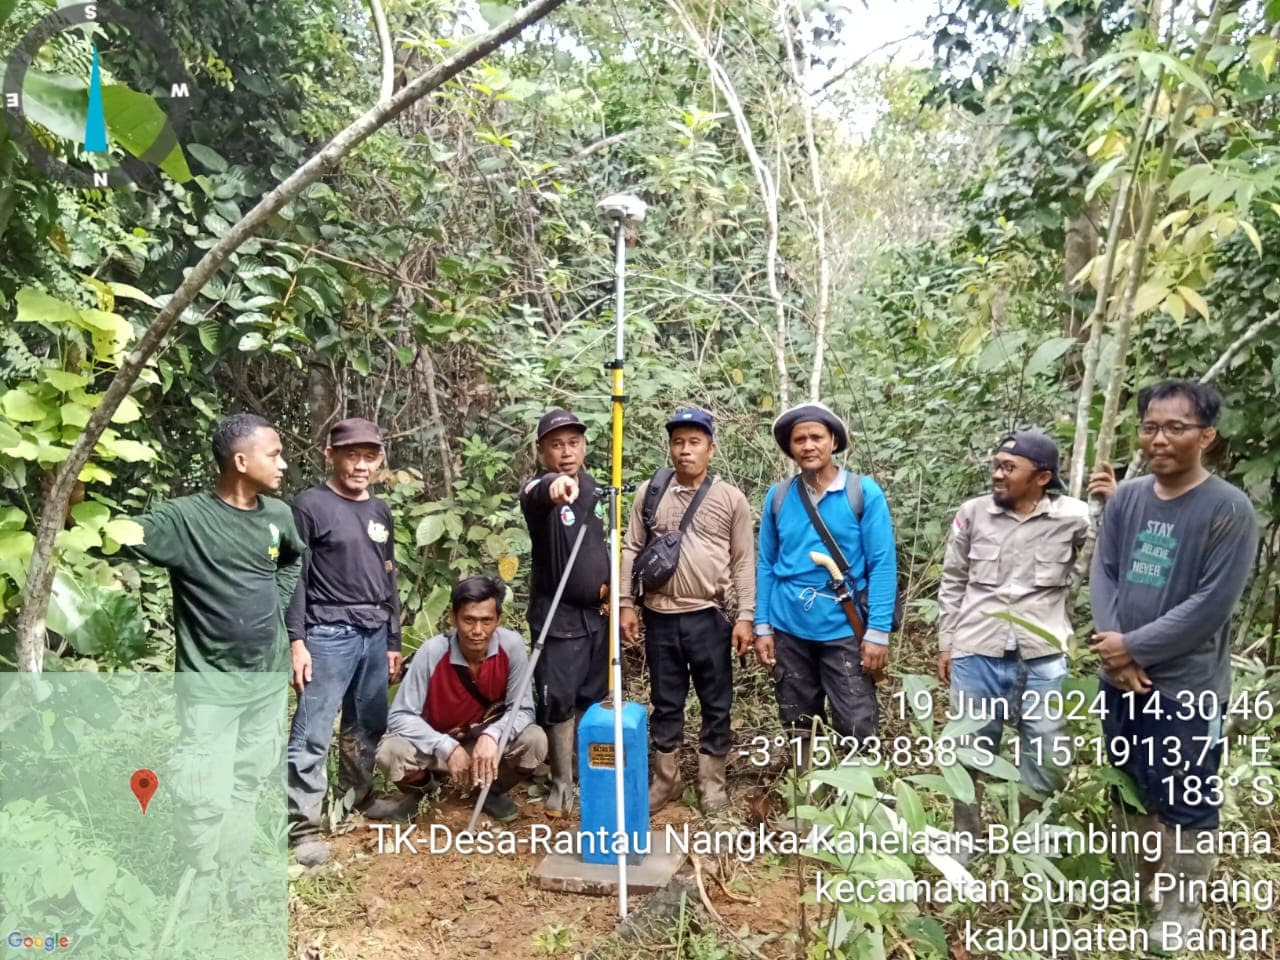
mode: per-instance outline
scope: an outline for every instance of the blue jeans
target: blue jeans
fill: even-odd
[[[974,654],[951,660],[952,711],[957,715],[981,717],[986,722],[966,740],[998,754],[1005,722],[1016,727],[1019,737],[1018,767],[1022,784],[1040,794],[1050,794],[1061,788],[1063,781],[1060,752],[1068,747],[1064,710],[1058,697],[1046,710],[1045,695],[1052,692],[1060,694],[1067,667],[1064,656],[1054,655],[1027,660],[1011,660]]]
[[[320,624],[308,629],[305,642],[312,659],[312,679],[299,695],[288,744],[288,802],[292,841],[318,833],[327,785],[327,758],[336,718],[341,709],[339,768],[339,790],[342,795],[354,789],[356,805],[366,800],[372,789],[372,774],[377,743],[386,729],[388,709],[387,625],[369,631],[349,624]]]

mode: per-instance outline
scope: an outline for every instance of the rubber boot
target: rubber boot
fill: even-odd
[[[1201,928],[1203,920],[1203,904],[1186,892],[1181,896],[1165,895],[1160,900],[1155,919],[1148,929],[1148,947],[1157,954],[1168,955],[1185,950],[1186,939],[1190,932]],[[1174,831],[1166,826],[1164,830],[1164,847],[1166,851],[1162,865],[1162,871],[1190,881],[1208,881],[1217,858],[1212,854],[1174,852]],[[1200,838],[1216,834],[1215,830],[1195,831],[1191,843],[1183,845],[1196,846],[1203,842]]]
[[[502,769],[492,784],[481,810],[497,822],[507,823],[517,819],[519,812],[518,804],[507,795],[509,790],[520,781],[521,776],[514,771]]]
[[[400,799],[388,798],[380,798],[372,801],[362,811],[364,817],[368,820],[403,822],[413,819],[417,813],[422,801],[438,784],[433,776],[429,775],[423,779],[415,781],[401,781],[396,784],[403,794]]]
[[[555,819],[566,817],[571,813],[573,803],[575,720],[571,719],[548,726],[548,762],[550,766],[552,780],[545,803],[546,816]]]
[[[960,848],[952,857],[963,866],[967,867],[979,851],[978,845],[981,841],[985,831],[982,826],[981,809],[983,793],[983,784],[974,781],[975,797],[973,803],[965,803],[958,800],[953,800],[953,816],[954,830],[964,847],[972,846],[968,849]]]
[[[672,800],[678,798],[683,791],[679,776],[678,758],[679,750],[664,752],[655,749],[652,754],[651,779],[649,794],[649,809],[651,814],[659,810]]]
[[[726,788],[726,759],[723,755],[718,757],[699,753],[698,759],[698,770],[699,788],[703,810],[709,813],[727,808],[731,804]]]
[[[981,830],[980,809],[978,803],[963,803],[957,800],[953,804],[954,831],[957,835],[960,843],[965,845],[953,853],[953,858],[963,866],[968,867],[977,852],[976,847]]]
[[[1152,908],[1159,905],[1153,887],[1154,876],[1161,869],[1162,859],[1150,860],[1139,850],[1122,849],[1116,856],[1119,879],[1128,881],[1137,876],[1139,883],[1139,898],[1141,903]],[[1139,848],[1146,842],[1142,838],[1152,834],[1160,834],[1163,828],[1154,814],[1139,814],[1113,801],[1111,808],[1113,826],[1118,830],[1137,834]],[[1172,834],[1167,838],[1162,837],[1161,852],[1172,843]]]

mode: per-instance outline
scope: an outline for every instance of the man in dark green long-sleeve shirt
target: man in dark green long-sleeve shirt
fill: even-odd
[[[196,874],[189,899],[189,914],[207,913],[216,885],[238,892],[230,872],[247,858],[257,804],[264,785],[281,767],[290,656],[283,617],[298,579],[304,548],[288,505],[265,494],[279,489],[285,468],[280,438],[266,420],[248,413],[225,418],[214,430],[213,451],[220,471],[214,490],[166,501],[139,519],[146,539],[134,552],[170,571],[174,605],[177,683],[183,749],[170,778],[178,804],[177,839]]]

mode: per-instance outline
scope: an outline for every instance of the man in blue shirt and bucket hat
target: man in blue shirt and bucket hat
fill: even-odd
[[[889,634],[893,628],[897,595],[897,575],[894,532],[887,501],[879,485],[869,477],[853,474],[833,461],[849,444],[848,428],[837,415],[822,403],[805,403],[783,412],[772,425],[775,441],[800,469],[799,475],[770,489],[763,511],[759,541],[755,623],[755,651],[762,663],[773,668],[779,715],[784,726],[797,733],[808,729],[814,717],[824,717],[836,735],[864,740],[879,730],[874,681],[887,669]],[[859,600],[847,607],[841,602],[827,572],[810,554],[831,556],[843,572],[842,585]],[[860,618],[863,629],[859,632],[851,622]]]

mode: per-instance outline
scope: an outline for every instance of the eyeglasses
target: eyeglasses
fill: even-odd
[[[1140,436],[1145,439],[1154,439],[1162,430],[1168,439],[1175,439],[1179,438],[1189,431],[1195,429],[1203,429],[1206,425],[1198,423],[1187,423],[1180,421],[1172,421],[1161,424],[1150,421],[1145,421],[1139,424],[1138,431]]]
[[[1004,461],[998,460],[993,460],[991,466],[991,471],[993,475],[1007,475],[1015,473],[1021,465],[1015,461],[1009,460]]]

